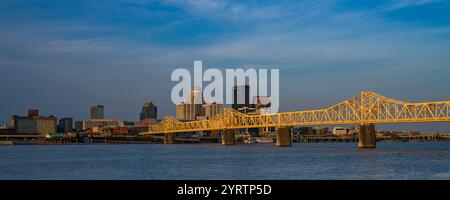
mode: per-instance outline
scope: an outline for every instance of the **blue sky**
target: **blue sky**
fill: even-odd
[[[170,74],[174,68],[184,67],[192,70],[195,58],[203,60],[204,68],[211,67],[225,68],[236,67],[272,67],[280,69],[281,111],[323,108],[334,104],[363,90],[375,91],[386,96],[412,102],[444,100],[450,100],[450,2],[442,0],[382,0],[348,1],[329,0],[317,1],[259,1],[169,0],[165,1],[143,0],[89,1],[85,0],[45,1],[20,1],[2,0],[0,4],[0,122],[7,122],[12,113],[25,114],[27,107],[38,107],[44,115],[53,114],[59,117],[72,116],[77,120],[89,118],[89,107],[98,104],[105,105],[106,117],[137,121],[141,105],[146,101],[153,101],[158,105],[159,115],[174,114],[174,106],[170,101],[170,90],[175,83],[170,82]],[[450,131],[450,125],[440,124],[426,128],[432,130],[438,127]]]

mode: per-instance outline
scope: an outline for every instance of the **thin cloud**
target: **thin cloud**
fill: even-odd
[[[442,1],[440,0],[400,0],[393,2],[393,3],[384,9],[382,10],[385,11],[392,11],[404,8],[409,7],[419,6],[434,3]]]
[[[262,3],[245,3],[238,1],[199,0],[189,0],[185,1],[181,0],[167,0],[163,2],[169,5],[181,7],[189,13],[196,16],[220,20],[224,20],[238,22],[251,22],[267,20],[287,19],[294,20],[297,18],[303,18],[311,15],[311,13],[334,4],[334,1],[326,0],[318,2],[314,1],[301,1],[279,2],[272,3],[268,2]]]

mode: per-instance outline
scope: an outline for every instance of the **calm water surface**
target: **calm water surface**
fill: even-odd
[[[188,144],[162,145],[156,144],[102,145],[32,145],[0,146],[0,179],[174,179],[450,179],[450,143],[378,143],[378,149],[357,149],[355,143],[317,143],[315,144],[295,144],[289,148],[278,148],[273,144],[253,144],[230,146],[223,146],[219,144]]]

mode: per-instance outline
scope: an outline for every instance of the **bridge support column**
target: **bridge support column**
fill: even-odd
[[[291,128],[289,127],[279,127],[276,133],[276,146],[292,146],[292,141]]]
[[[222,144],[223,145],[235,145],[235,130],[231,129],[227,129],[223,131],[221,136]]]
[[[164,136],[164,144],[174,144],[175,142],[175,133],[165,133]]]
[[[359,137],[358,147],[361,148],[376,148],[376,136],[375,125],[373,124],[369,124],[371,125],[362,125],[360,126]]]
[[[217,130],[213,130],[209,132],[209,136],[212,137],[218,137],[219,135],[219,131]]]

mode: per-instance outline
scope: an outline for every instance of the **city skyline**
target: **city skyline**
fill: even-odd
[[[3,1],[0,24],[9,29],[2,31],[0,42],[1,88],[0,122],[8,122],[11,114],[23,114],[29,107],[36,107],[45,115],[54,115],[60,117],[73,117],[75,121],[89,118],[89,109],[92,105],[103,104],[108,111],[108,117],[132,121],[138,120],[141,107],[144,102],[151,101],[157,105],[160,118],[166,115],[175,116],[175,105],[170,103],[170,74],[173,69],[180,67],[192,69],[194,59],[203,59],[205,68],[214,67],[218,68],[255,66],[280,68],[280,111],[295,111],[328,107],[361,91],[373,91],[396,99],[414,102],[450,100],[449,88],[450,60],[449,38],[450,16],[448,12],[450,2],[429,0],[393,1],[367,1],[363,3],[344,1],[298,1],[286,3],[264,2],[225,2],[208,0],[198,1],[124,1],[96,3],[85,1],[43,2],[26,5],[20,1]],[[445,130],[450,130],[448,125],[438,125]]]

